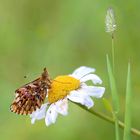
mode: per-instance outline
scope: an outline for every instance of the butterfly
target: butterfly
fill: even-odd
[[[15,98],[13,102],[10,107],[11,112],[13,112],[17,114],[24,115],[32,114],[32,112],[36,111],[36,109],[40,108],[42,104],[43,104],[47,94],[47,90],[51,88],[51,81],[47,70],[44,67],[44,70],[41,76],[33,81],[19,88],[15,91]]]

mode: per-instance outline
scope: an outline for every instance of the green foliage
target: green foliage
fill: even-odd
[[[118,111],[119,113],[119,97],[118,96],[116,84],[114,75],[113,74],[110,62],[108,55],[107,56],[107,66],[108,72],[109,80],[111,91],[113,103],[113,109],[117,115]]]
[[[102,99],[102,100],[105,107],[107,111],[108,111],[112,113],[113,113],[113,109],[111,103],[105,98]]]
[[[130,140],[131,138],[131,131],[130,133],[131,127],[131,119],[132,105],[132,96],[131,81],[131,73],[130,64],[129,62],[128,67],[127,79],[126,86],[126,96],[125,111],[125,123],[124,136],[123,140]]]
[[[115,77],[114,77],[112,69],[108,55],[107,56],[107,67],[109,80],[111,91],[113,103],[113,116],[115,120],[115,132],[116,140],[118,140],[120,139],[119,136],[120,138],[119,133],[119,128],[118,119],[119,105],[119,99],[117,91],[117,89],[115,81]]]

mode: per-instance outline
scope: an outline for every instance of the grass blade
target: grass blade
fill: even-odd
[[[125,111],[125,122],[124,135],[123,140],[130,140],[131,138],[131,101],[132,97],[130,96],[132,96],[131,89],[131,73],[130,68],[130,64],[129,62],[128,67],[127,79],[126,84],[126,96]]]
[[[115,80],[112,70],[112,69],[108,55],[107,56],[107,67],[109,79],[112,96],[113,104],[113,116],[115,120],[115,130],[116,140],[119,140],[119,128],[118,119],[117,115],[119,111],[119,100],[118,96],[117,91]]]
[[[117,113],[119,112],[119,98],[118,98],[116,85],[114,76],[113,75],[113,74],[110,61],[108,55],[107,56],[107,66],[109,79],[111,91],[112,94],[113,106],[114,111]]]

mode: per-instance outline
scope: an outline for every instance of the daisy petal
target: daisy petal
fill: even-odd
[[[34,124],[35,122],[35,120],[39,120],[45,118],[46,110],[48,104],[43,104],[40,109],[38,109],[29,116],[33,119],[31,119],[31,123]]]
[[[86,106],[86,107],[91,108],[94,104],[92,100],[88,95],[82,94],[77,91],[71,91],[70,95],[68,95],[68,99],[74,102],[79,103]]]
[[[105,88],[104,87],[92,86],[82,86],[80,90],[79,88],[79,92],[85,93],[89,95],[90,96],[96,97],[97,98],[101,98],[103,95],[105,91]]]
[[[93,100],[89,97],[91,96],[87,96],[84,100],[84,104],[88,109],[92,107],[94,104]]]
[[[35,118],[31,118],[31,124],[34,124],[36,119]]]
[[[55,123],[56,119],[58,115],[58,113],[57,113],[55,104],[51,104],[48,110],[47,111],[46,115],[45,120],[46,125],[48,126],[53,123]]]
[[[95,74],[89,74],[85,76],[80,79],[81,82],[85,82],[90,80],[95,84],[102,84],[102,80],[99,78],[101,77],[99,77]]]
[[[55,103],[57,112],[65,116],[68,114],[68,102],[66,98],[61,100],[60,100]]]
[[[84,66],[82,66],[80,67],[73,72],[71,76],[75,77],[75,78],[79,79],[88,74],[92,72],[95,72],[95,69],[93,68],[88,67]]]

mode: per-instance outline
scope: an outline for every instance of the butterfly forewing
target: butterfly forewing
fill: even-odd
[[[10,110],[15,113],[23,115],[27,115],[32,113],[32,112],[36,111],[36,109],[40,108],[44,101],[47,94],[47,89],[49,89],[51,84],[51,82],[48,73],[46,69],[44,69],[44,71],[40,77],[33,81],[23,86],[15,91],[15,98],[12,104],[11,105]]]

